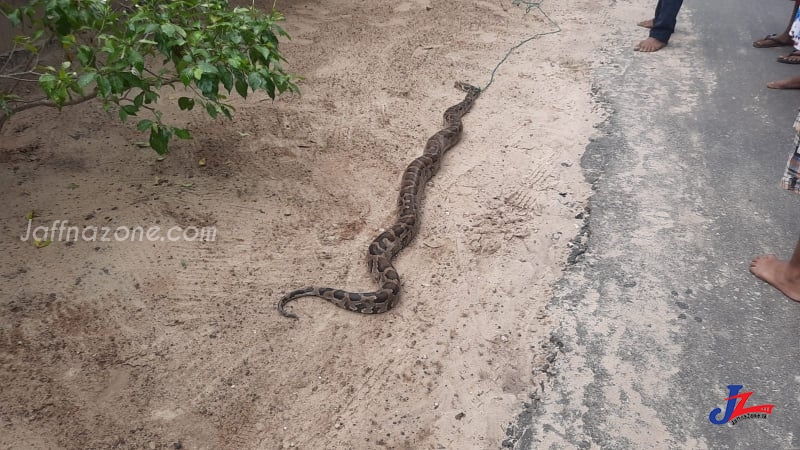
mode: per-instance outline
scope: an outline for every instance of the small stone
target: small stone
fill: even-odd
[[[461,412],[459,412],[455,417],[456,420],[460,420],[465,417],[465,413]]]
[[[156,445],[155,442],[151,441],[152,442],[149,442],[148,446],[151,450],[155,450],[156,449]]]

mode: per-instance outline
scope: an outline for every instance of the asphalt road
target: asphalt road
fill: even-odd
[[[792,123],[800,106],[800,91],[766,90],[766,81],[800,73],[800,68],[774,62],[786,49],[754,49],[752,39],[785,28],[791,4],[785,1],[710,0],[686,3],[672,45],[656,58],[621,50],[614,63],[594,74],[597,97],[611,113],[600,137],[588,147],[582,167],[595,188],[589,221],[589,246],[584,258],[566,272],[548,309],[560,325],[553,335],[554,363],[543,370],[549,382],[532,388],[530,405],[522,412],[506,446],[518,448],[714,448],[800,449],[800,307],[749,274],[748,265],[754,255],[772,252],[789,257],[800,233],[800,197],[777,188],[792,142]],[[743,385],[741,392],[753,392],[746,406],[774,404],[770,415],[719,425],[710,422],[712,409],[725,407],[729,385]],[[691,36],[681,35],[681,26],[691,30]]]

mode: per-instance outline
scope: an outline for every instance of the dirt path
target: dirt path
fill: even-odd
[[[283,46],[292,71],[305,76],[300,97],[238,99],[235,122],[213,122],[202,115],[168,114],[193,129],[195,140],[180,143],[164,162],[133,144],[143,137],[103,113],[96,104],[76,106],[64,112],[30,111],[11,120],[0,140],[0,246],[0,414],[0,444],[9,448],[378,448],[438,449],[497,448],[535,381],[533,369],[545,363],[550,322],[542,311],[585,218],[584,205],[589,194],[578,161],[602,114],[593,107],[588,73],[605,58],[597,49],[614,25],[594,0],[552,2],[543,6],[564,31],[535,40],[513,53],[466,119],[463,141],[445,157],[442,169],[427,188],[420,235],[396,262],[405,283],[402,300],[394,312],[374,317],[348,313],[315,298],[292,303],[299,322],[279,317],[274,303],[285,291],[311,283],[356,289],[373,287],[362,259],[368,243],[391,220],[400,174],[439,127],[443,111],[463,97],[452,85],[457,79],[484,86],[493,68],[511,46],[532,35],[553,30],[543,14],[503,1],[462,4],[435,0],[406,2],[335,0],[328,2],[278,2],[293,40]],[[37,212],[32,226],[50,226],[56,219],[80,226],[216,226],[214,242],[55,242],[41,250],[22,240],[30,210]]]

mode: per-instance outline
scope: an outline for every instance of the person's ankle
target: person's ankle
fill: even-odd
[[[789,264],[784,274],[787,280],[791,282],[800,284],[800,266],[794,266],[791,264]]]

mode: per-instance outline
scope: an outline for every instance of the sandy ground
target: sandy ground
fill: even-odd
[[[194,130],[194,140],[177,143],[166,161],[134,144],[144,138],[90,102],[58,112],[38,109],[14,117],[0,135],[0,246],[0,444],[5,448],[359,448],[458,449],[499,447],[511,422],[528,398],[552,349],[547,337],[552,325],[543,308],[588,216],[585,207],[590,191],[579,166],[580,157],[603,115],[592,102],[590,72],[607,58],[600,47],[619,26],[634,27],[606,11],[632,5],[581,0],[543,4],[562,32],[533,40],[512,54],[466,118],[463,141],[446,155],[441,171],[427,187],[420,234],[396,261],[405,286],[398,308],[384,315],[363,317],[310,297],[292,303],[299,322],[279,317],[274,304],[285,291],[313,283],[356,290],[374,286],[363,262],[368,242],[391,221],[400,174],[441,124],[442,111],[463,98],[452,82],[460,80],[483,86],[506,51],[521,40],[554,28],[538,10],[528,14],[509,0],[484,2],[330,0],[278,2],[293,40],[282,46],[292,72],[303,75],[302,97],[238,99],[233,123],[170,110],[167,117]],[[41,249],[22,239],[30,210],[36,213],[32,226],[51,226],[56,219],[81,227],[217,227],[215,241],[141,242],[57,241]]]

